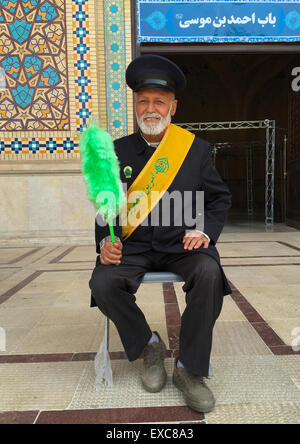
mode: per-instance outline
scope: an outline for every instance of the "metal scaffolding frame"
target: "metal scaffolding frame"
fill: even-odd
[[[259,141],[250,141],[248,142],[240,142],[238,145],[245,148],[246,160],[247,187],[247,200],[248,218],[248,222],[251,223],[253,222],[254,212],[254,190],[253,186],[254,178],[253,168],[254,170],[253,150],[257,147],[261,147],[262,143]],[[218,151],[231,148],[236,145],[236,143],[228,142],[217,142],[212,145],[212,158],[215,165]],[[227,164],[226,162],[226,173],[224,177],[228,179]]]
[[[250,218],[252,222],[253,221],[254,211],[254,206],[253,185],[253,156],[252,147],[248,145],[247,150],[247,199],[248,217],[248,221]]]
[[[275,164],[275,128],[276,130],[275,120],[265,119],[267,120],[247,121],[238,121],[216,122],[183,123],[177,124],[179,126],[191,132],[227,130],[264,129],[266,130],[266,156],[265,179],[265,225],[272,228],[274,224],[274,186]],[[249,191],[249,180],[251,180],[248,175],[247,182]],[[249,210],[249,201],[248,203],[248,212]]]

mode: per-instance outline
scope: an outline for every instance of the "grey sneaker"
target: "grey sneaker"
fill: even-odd
[[[198,412],[203,413],[209,413],[214,409],[215,405],[215,400],[213,395],[211,391],[204,382],[204,378],[202,377],[190,374],[185,368],[177,368],[175,363],[175,367],[173,375],[173,383],[179,390],[183,392],[185,399],[187,405],[192,409]]]
[[[167,374],[164,365],[164,360],[166,357],[167,348],[157,332],[154,333],[159,337],[160,342],[155,342],[151,344],[146,346],[143,353],[144,360],[141,378],[143,386],[148,392],[155,393],[161,391],[166,383],[167,379]]]

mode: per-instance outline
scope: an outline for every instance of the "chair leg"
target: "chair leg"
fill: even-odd
[[[107,317],[106,316],[105,328],[106,344],[107,350],[109,353],[109,318]]]
[[[96,355],[94,364],[95,366],[96,379],[95,380],[95,387],[97,391],[105,386],[109,387],[113,386],[113,378],[111,365],[109,353],[109,320],[107,317],[105,321],[105,326],[104,337],[102,341],[98,352]]]

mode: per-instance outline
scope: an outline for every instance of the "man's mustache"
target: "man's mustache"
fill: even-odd
[[[146,114],[142,115],[142,118],[143,120],[147,118],[157,118],[161,120],[162,118],[162,116],[156,113],[144,113]]]

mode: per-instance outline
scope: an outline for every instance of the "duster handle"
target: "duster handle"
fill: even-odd
[[[112,243],[115,243],[115,238],[113,226],[111,222],[109,222],[109,226],[110,232]]]
[[[117,242],[115,240],[115,238],[113,226],[111,222],[107,223],[109,224],[109,228],[111,237],[112,244],[113,243]],[[117,266],[119,266],[119,264],[114,264]]]

